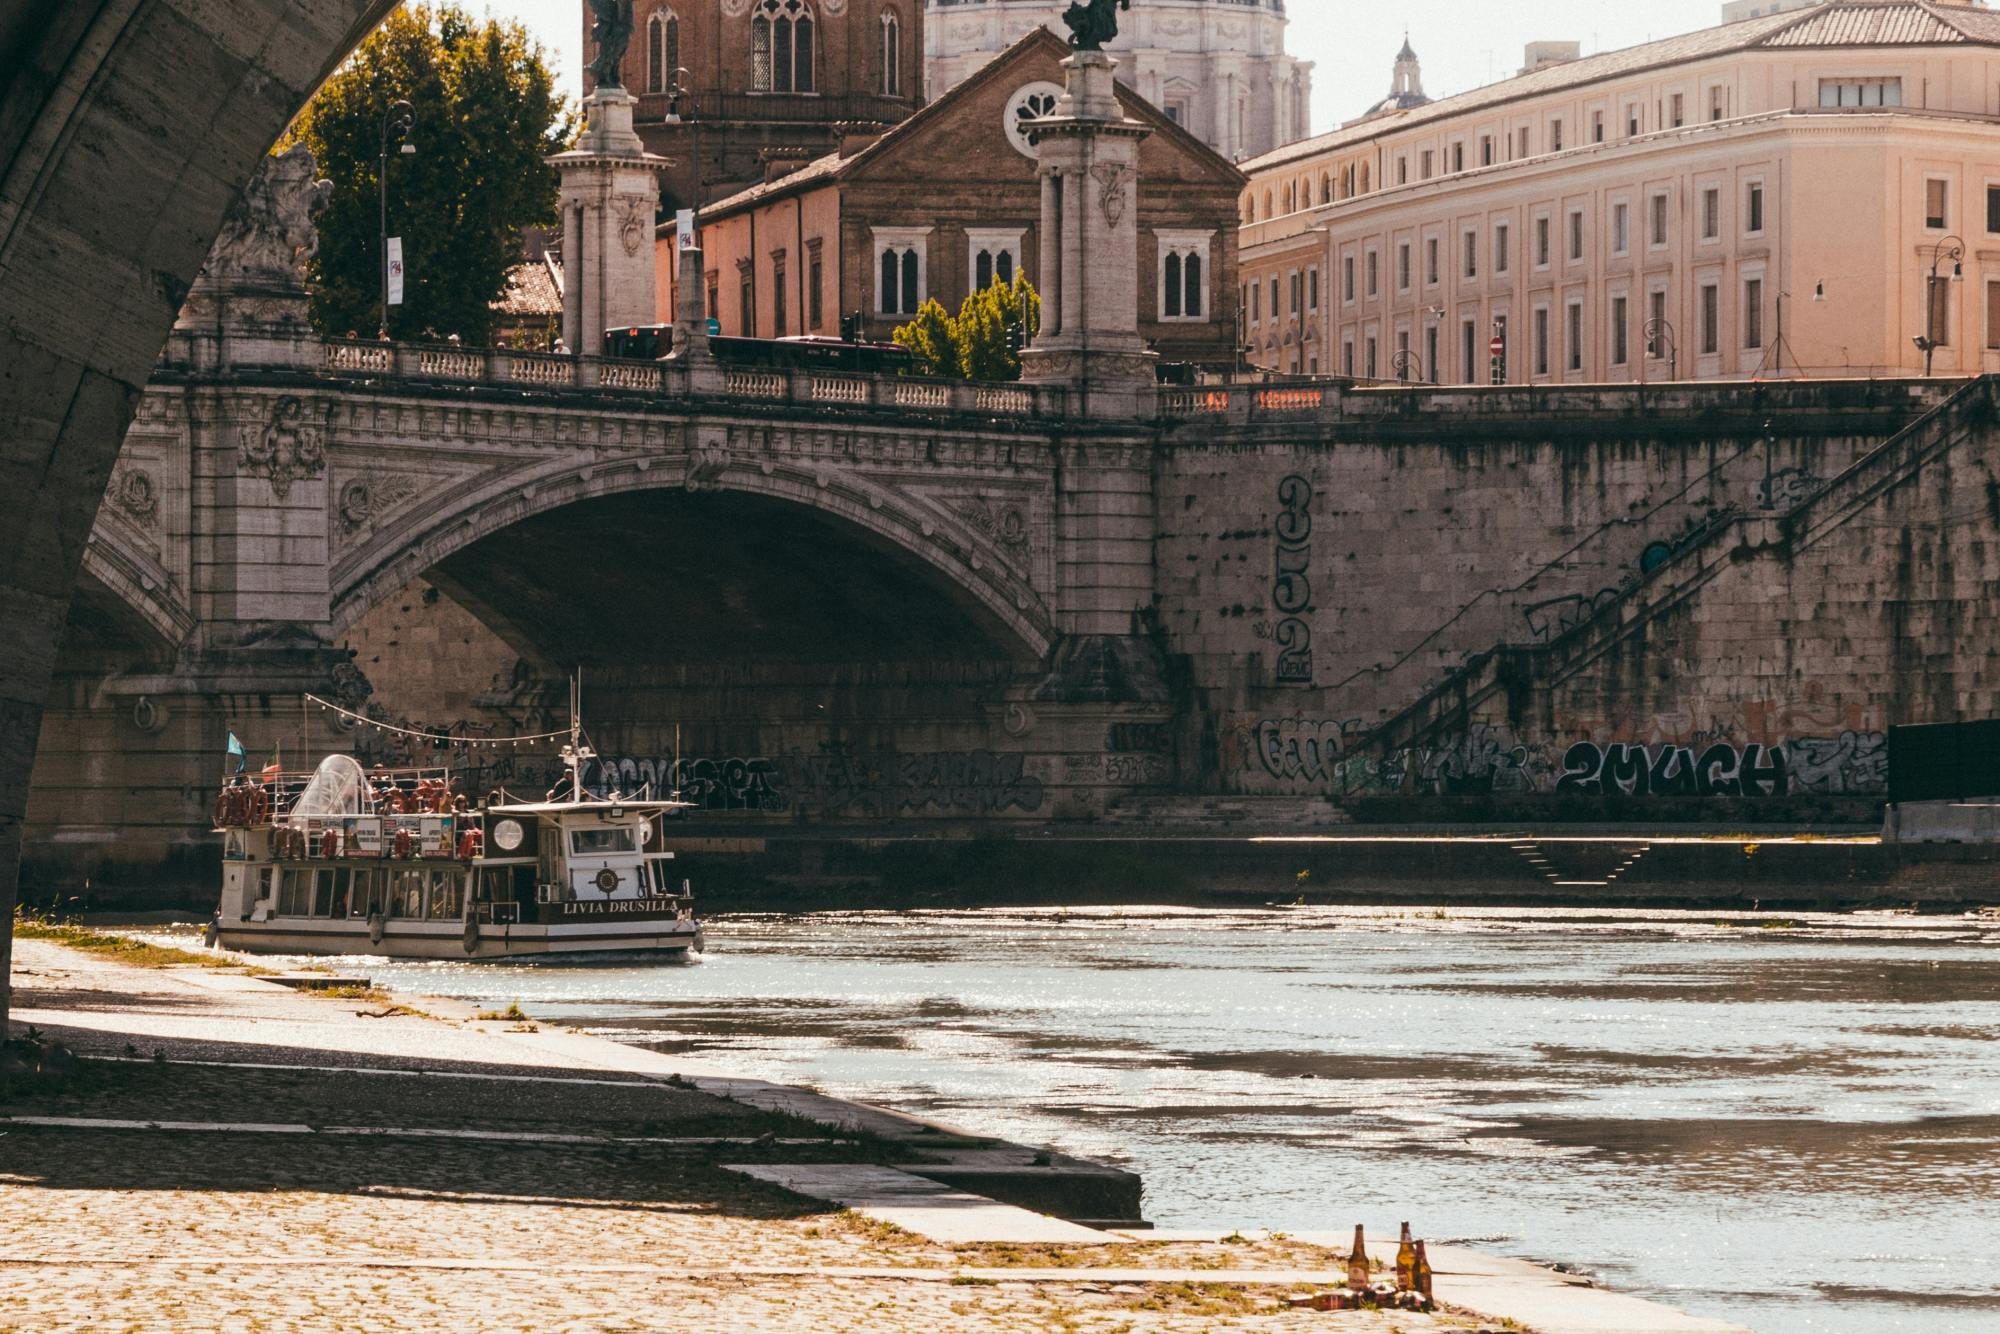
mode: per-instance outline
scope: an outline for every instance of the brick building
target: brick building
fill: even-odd
[[[1037,285],[1041,191],[1034,141],[1021,122],[1050,112],[1062,90],[1067,45],[1039,27],[976,74],[890,132],[846,152],[827,155],[802,170],[714,203],[702,212],[709,310],[725,334],[767,337],[839,333],[842,312],[863,312],[868,337],[885,339],[930,297],[953,309],[976,287],[1024,270]],[[1124,113],[1152,129],[1141,149],[1139,205],[1140,333],[1166,361],[1227,365],[1235,348],[1236,200],[1246,180],[1235,167],[1129,88],[1119,85]],[[660,239],[662,320],[671,319],[672,228]]]
[[[924,10],[920,0],[637,0],[636,30],[622,67],[624,87],[640,100],[634,123],[648,150],[676,160],[663,179],[663,203],[669,211],[730,193],[839,149],[850,135],[875,135],[907,118],[924,103]],[[588,2],[582,4],[585,62],[597,57]]]

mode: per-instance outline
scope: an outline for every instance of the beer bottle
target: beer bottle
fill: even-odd
[[[1415,1262],[1416,1252],[1413,1244],[1410,1224],[1406,1221],[1401,1224],[1401,1235],[1396,1258],[1396,1286],[1399,1291],[1408,1291],[1415,1289]]]
[[[1426,1254],[1425,1243],[1420,1240],[1414,1242],[1414,1277],[1416,1290],[1427,1300],[1432,1299],[1433,1271]]]
[[[1370,1285],[1370,1274],[1369,1263],[1365,1248],[1363,1225],[1356,1224],[1353,1247],[1347,1262],[1349,1288],[1357,1292],[1365,1291]]]

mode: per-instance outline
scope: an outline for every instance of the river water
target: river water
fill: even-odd
[[[2000,1331],[2000,918],[1365,908],[1222,911],[1121,908],[747,916],[712,922],[706,960],[676,967],[371,964],[369,974],[390,985],[495,1003],[761,1076],[935,1116],[967,1128],[1124,1164],[1144,1175],[1147,1215],[1158,1224],[1338,1231],[1364,1219],[1411,1219],[1420,1234],[1570,1267],[1615,1287],[1766,1331]]]

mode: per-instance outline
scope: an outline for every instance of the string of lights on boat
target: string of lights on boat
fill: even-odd
[[[457,734],[435,732],[387,723],[367,717],[307,692],[303,697],[306,702],[338,716],[351,724],[406,738],[429,741],[439,746],[460,746],[474,748],[516,748],[557,741],[567,741],[571,734],[570,729],[513,737],[476,737]]]

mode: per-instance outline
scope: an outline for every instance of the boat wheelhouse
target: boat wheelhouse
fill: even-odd
[[[262,953],[359,954],[436,959],[480,959],[604,953],[684,955],[705,943],[687,883],[673,876],[673,853],[664,847],[664,822],[688,803],[654,798],[596,797],[583,791],[572,763],[568,800],[516,801],[501,793],[473,808],[445,770],[364,768],[350,756],[334,755],[311,774],[274,775],[270,783],[240,776],[223,789],[216,803],[216,826],[224,841],[222,895],[208,938],[229,948]]]

